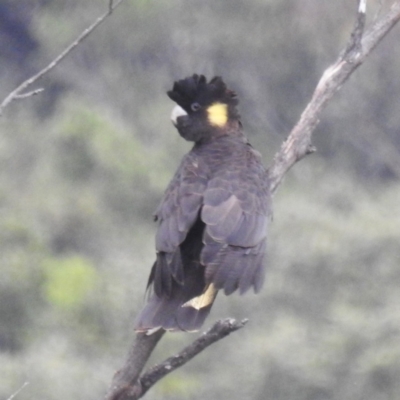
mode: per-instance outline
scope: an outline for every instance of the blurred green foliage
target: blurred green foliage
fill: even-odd
[[[58,258],[45,260],[43,265],[44,273],[44,279],[43,290],[46,300],[58,307],[68,310],[81,306],[88,292],[94,288],[96,282],[97,274],[91,263],[80,257],[76,256],[63,259]]]
[[[267,166],[311,96],[318,78],[346,43],[354,21],[354,2],[305,0],[198,1],[194,0],[127,1],[41,83],[46,92],[9,106],[0,121],[0,398],[7,398],[27,380],[31,383],[16,398],[93,399],[104,394],[116,369],[120,367],[132,335],[132,320],[143,303],[147,277],[154,258],[154,225],[151,217],[182,155],[191,147],[178,136],[168,118],[173,105],[165,94],[175,80],[195,72],[222,76],[239,95],[243,124],[254,146],[262,153]],[[397,105],[400,91],[399,33],[396,28],[345,86],[326,111],[314,137],[318,152],[291,169],[274,200],[274,221],[271,227],[267,281],[261,295],[219,296],[209,322],[220,317],[251,318],[247,327],[205,352],[153,388],[146,397],[167,399],[238,398],[286,400],[390,400],[399,398],[400,260],[400,116]],[[1,98],[18,83],[44,66],[106,9],[108,1],[14,0],[0,0],[0,60]],[[151,362],[165,358],[193,339],[193,334],[170,334],[162,341]],[[389,5],[368,2],[368,23]]]

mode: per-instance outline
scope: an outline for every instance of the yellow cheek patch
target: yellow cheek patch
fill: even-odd
[[[207,108],[208,119],[211,125],[222,127],[227,123],[228,119],[228,108],[227,104],[219,103],[215,103],[213,104]]]

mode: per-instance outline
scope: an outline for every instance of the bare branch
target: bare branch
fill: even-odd
[[[150,369],[143,375],[140,378],[133,389],[133,393],[138,393],[138,397],[127,397],[127,400],[135,400],[143,396],[151,387],[168,374],[185,364],[210,345],[236,331],[244,327],[248,320],[246,319],[239,322],[233,319],[226,319],[217,321],[208,331],[203,334],[196,340],[176,355],[167,359],[162,363],[157,365]]]
[[[143,333],[138,333],[135,338],[129,351],[127,359],[124,366],[114,375],[112,383],[106,396],[106,400],[121,400],[126,398],[128,392],[136,383],[147,361],[158,342],[164,334],[164,330],[160,329],[160,330],[150,335]]]
[[[114,8],[114,2],[113,0],[109,0],[109,13],[111,14]]]
[[[366,19],[366,0],[359,0],[357,16],[353,30],[349,42],[346,47],[341,57],[344,60],[351,57],[351,52],[359,53],[362,50],[361,45],[362,36],[364,32],[364,30]]]
[[[21,95],[21,92],[25,91],[27,88],[37,81],[54,68],[77,46],[97,28],[124,0],[117,0],[114,4],[114,0],[109,0],[108,11],[101,16],[91,25],[82,32],[74,42],[73,42],[52,61],[47,66],[31,77],[23,82],[6,97],[0,104],[0,117],[4,110],[10,103],[16,99],[21,99],[29,96]],[[40,92],[36,90],[30,93],[36,94]]]
[[[335,63],[326,69],[317,85],[311,100],[303,112],[299,120],[275,157],[269,170],[271,191],[275,192],[280,184],[286,172],[298,161],[315,150],[311,143],[311,136],[319,122],[320,115],[327,103],[356,69],[360,66],[375,47],[389,32],[400,19],[400,0],[395,1],[386,15],[381,17],[363,34],[365,22],[365,0],[359,0],[358,7],[357,20],[349,42]]]
[[[25,382],[18,390],[9,397],[8,398],[7,400],[12,400],[26,387],[29,383],[30,382]]]
[[[45,88],[38,88],[38,89],[22,94],[15,95],[14,99],[24,99],[38,94],[45,90],[43,89]]]
[[[151,387],[168,374],[185,364],[206,348],[217,341],[227,336],[231,333],[245,326],[248,320],[237,321],[229,318],[217,321],[210,329],[176,355],[170,357],[163,362],[151,368],[138,379],[139,374],[153,349],[165,331],[160,334],[159,331],[151,335],[147,335],[142,333],[138,334],[136,339],[130,351],[125,367],[115,375],[113,383],[110,391],[106,398],[108,400],[135,400],[141,398]],[[138,346],[142,348],[141,352],[136,351]],[[153,338],[154,334],[159,336]],[[139,368],[135,367],[140,364]]]

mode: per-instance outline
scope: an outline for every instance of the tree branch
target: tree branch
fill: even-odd
[[[7,400],[12,400],[29,384],[29,382],[24,382],[24,384],[14,393],[9,397],[8,398]]]
[[[0,104],[0,116],[1,116],[5,108],[13,101],[17,99],[22,99],[36,95],[44,90],[40,88],[26,93],[21,93],[24,91],[30,86],[35,83],[46,74],[54,68],[77,46],[95,30],[107,17],[111,15],[114,10],[125,0],[117,0],[115,3],[113,0],[109,0],[108,11],[101,16],[91,25],[82,32],[74,42],[73,42],[52,61],[44,68],[34,75],[23,82],[6,97]]]
[[[365,22],[366,0],[359,0],[357,18],[356,23],[349,42],[335,63],[326,69],[317,85],[311,100],[301,115],[300,119],[291,132],[286,141],[282,144],[281,148],[275,156],[269,171],[272,194],[276,191],[287,171],[297,162],[307,155],[315,151],[311,143],[311,136],[319,122],[320,115],[327,103],[356,69],[360,66],[375,47],[389,32],[400,19],[400,0],[395,1],[386,15],[380,17],[363,36]]]
[[[43,89],[45,88],[39,88],[32,91],[22,94],[18,94],[14,96],[15,101],[16,100],[19,99],[25,99],[25,98],[33,96],[38,94],[45,90]]]
[[[165,331],[161,329],[150,335],[143,333],[137,333],[129,351],[127,359],[124,366],[114,375],[113,380],[107,395],[106,396],[106,400],[120,400],[130,398],[132,395],[133,389],[146,363],[155,347],[165,332]]]
[[[126,399],[135,400],[141,397],[155,384],[166,375],[185,364],[210,345],[236,331],[244,327],[248,320],[246,319],[239,322],[233,319],[226,319],[217,321],[209,330],[175,356],[170,357],[162,363],[155,366],[147,371],[138,381],[135,385],[135,392],[139,393],[138,397],[133,397]]]
[[[143,368],[142,362],[144,354],[141,355],[137,354],[136,346],[145,347],[148,354],[146,360],[165,331],[161,333],[157,332],[151,335],[147,335],[142,333],[138,334],[131,350],[124,368],[115,375],[113,383],[105,400],[136,400],[142,397],[151,387],[168,374],[185,364],[206,348],[217,341],[227,336],[231,333],[245,326],[248,320],[242,320],[240,323],[233,319],[226,319],[217,321],[210,329],[176,355],[170,357],[163,362],[151,368],[138,379],[140,373]],[[141,341],[145,338],[152,343],[148,346]],[[140,366],[137,369],[137,357],[141,358]],[[139,345],[138,340],[142,342]],[[157,334],[159,335],[152,339]]]

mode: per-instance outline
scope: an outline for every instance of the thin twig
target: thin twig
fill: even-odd
[[[15,95],[14,99],[24,99],[29,97],[34,96],[44,91],[44,88],[38,88],[38,89],[22,94]]]
[[[39,72],[23,82],[15,89],[1,102],[0,107],[0,116],[1,116],[5,108],[13,101],[18,98],[21,99],[21,92],[25,91],[28,87],[37,81],[55,67],[77,46],[97,28],[124,0],[117,0],[114,4],[114,0],[110,0],[107,12],[101,16],[91,25],[82,32],[74,42],[73,42],[43,69],[39,71]],[[38,89],[32,92],[36,92]],[[34,93],[36,94],[40,92]]]
[[[13,400],[15,396],[16,397],[29,383],[30,382],[25,382],[17,391],[10,396],[7,400]]]
[[[361,44],[362,38],[364,31],[366,19],[366,0],[359,0],[358,5],[357,15],[355,23],[349,42],[346,47],[342,55],[341,54],[342,59],[348,59],[351,57],[350,53],[353,52],[357,53],[361,52]]]
[[[111,14],[113,10],[114,7],[113,6],[114,1],[113,0],[109,0],[109,13]]]

